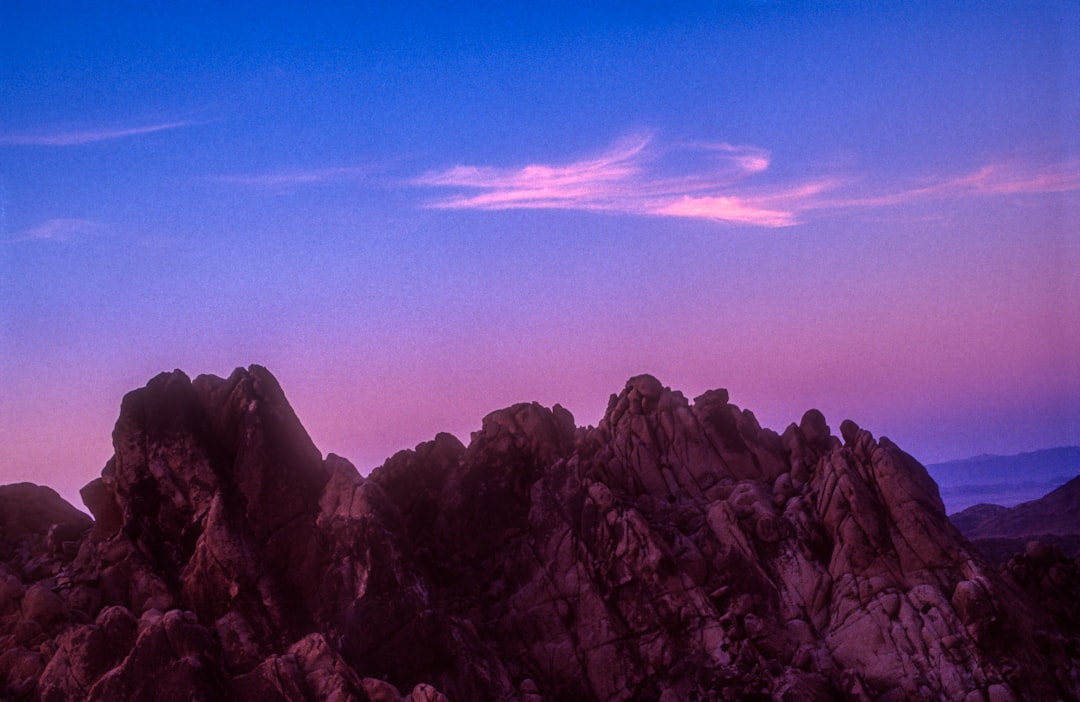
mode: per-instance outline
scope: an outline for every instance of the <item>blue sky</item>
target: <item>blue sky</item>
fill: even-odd
[[[400,5],[391,8],[285,5],[3,3],[0,7],[0,369],[3,478],[56,484],[68,495],[95,475],[111,451],[108,437],[122,395],[164,369],[226,374],[235,366],[261,362],[277,374],[320,449],[345,454],[365,470],[443,429],[467,438],[485,412],[518,401],[561,402],[590,425],[628,376],[647,371],[691,395],[719,386],[777,430],[817,405],[835,426],[848,416],[928,462],[985,452],[1006,453],[1080,441],[1080,235],[1080,8],[1074,3],[743,3]]]

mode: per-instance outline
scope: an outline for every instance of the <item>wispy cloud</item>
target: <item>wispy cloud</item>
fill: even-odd
[[[700,218],[770,227],[790,226],[798,222],[793,212],[757,205],[753,201],[732,196],[708,196],[700,197],[684,196],[677,201],[665,206],[652,210],[649,214],[681,217]]]
[[[296,186],[319,184],[338,181],[353,180],[369,176],[372,172],[372,167],[350,166],[302,170],[286,170],[254,174],[220,175],[211,177],[212,181],[260,188],[279,189],[286,189]]]
[[[683,145],[666,149],[655,148],[649,135],[637,135],[623,140],[596,157],[560,165],[533,164],[518,168],[459,166],[426,174],[414,180],[415,185],[470,191],[431,202],[429,207],[449,209],[572,209],[643,215],[692,217],[773,227],[795,224],[796,212],[777,208],[767,194],[743,194],[725,191],[769,167],[769,152],[756,147],[717,143]],[[688,159],[700,162],[695,173],[671,169],[671,162]]]
[[[14,133],[0,134],[0,144],[13,145],[61,147],[75,146],[138,136],[158,132],[192,126],[197,123],[189,121],[174,121],[129,127],[108,127],[93,129],[74,129],[55,131],[45,131],[26,133]]]
[[[875,207],[899,205],[926,200],[943,199],[964,199],[976,197],[1025,194],[1070,192],[1080,190],[1080,159],[1037,167],[1028,164],[1007,162],[985,165],[971,172],[957,176],[941,176],[923,179],[916,184],[866,196],[845,198],[817,203],[819,207]]]
[[[519,209],[565,209],[663,217],[693,218],[761,227],[783,227],[801,223],[810,213],[897,205],[921,200],[1080,190],[1080,163],[1074,161],[1041,168],[1005,163],[986,166],[968,174],[923,179],[916,183],[874,188],[849,176],[822,174],[805,180],[782,182],[765,178],[772,161],[769,152],[759,147],[721,143],[688,143],[660,148],[647,134],[623,139],[598,156],[558,165],[534,164],[511,168],[461,165],[425,174],[412,180],[415,186],[454,190],[454,194],[428,202],[428,208],[496,210]]]
[[[76,218],[54,218],[16,234],[11,241],[49,241],[66,242],[82,236],[91,235],[103,231],[104,227],[101,223],[91,220]]]
[[[456,195],[433,203],[432,207],[456,209],[568,208],[572,209],[621,210],[625,198],[622,190],[627,183],[639,181],[642,174],[641,156],[649,141],[648,137],[636,137],[624,140],[596,158],[560,165],[530,165],[520,168],[457,166],[441,172],[432,172],[415,179],[416,184],[482,191],[475,195]]]

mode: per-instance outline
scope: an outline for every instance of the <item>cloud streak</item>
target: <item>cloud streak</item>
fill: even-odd
[[[173,121],[133,127],[118,127],[83,130],[75,130],[17,134],[0,134],[0,144],[9,145],[58,147],[75,146],[127,138],[192,126],[195,123],[188,121]]]
[[[768,193],[748,194],[725,192],[744,180],[768,169],[770,158],[768,152],[756,147],[723,143],[691,144],[666,150],[654,149],[650,135],[637,135],[622,140],[597,157],[559,165],[532,164],[519,168],[459,166],[426,174],[414,180],[415,185],[468,191],[429,203],[433,208],[497,210],[516,209],[567,209],[654,216],[688,217],[768,227],[788,226],[797,222],[797,212],[783,208]],[[700,162],[698,172],[685,173],[670,165],[688,157]],[[663,175],[672,171],[679,175]]]
[[[43,241],[66,242],[79,237],[95,234],[102,231],[103,227],[101,223],[90,220],[78,218],[53,218],[19,233],[14,237],[13,241]]]
[[[819,207],[879,207],[899,205],[928,200],[943,199],[963,199],[979,197],[1030,194],[1064,193],[1080,190],[1080,161],[1074,160],[1038,168],[1014,162],[1007,162],[985,165],[969,173],[958,176],[927,179],[915,186],[869,196],[819,202]]]
[[[644,137],[635,137],[624,140],[598,157],[557,166],[536,164],[518,168],[459,166],[440,172],[431,172],[414,180],[418,185],[482,191],[474,195],[457,195],[432,203],[433,207],[449,209],[541,209],[556,208],[617,211],[626,207],[625,184],[639,181],[642,175],[641,157],[650,140]]]
[[[294,186],[311,185],[368,177],[372,172],[372,168],[354,166],[301,170],[286,170],[266,173],[212,176],[211,179],[216,182],[261,188],[278,189],[287,189]]]
[[[1080,191],[1080,162],[1073,161],[1040,168],[1013,163],[990,164],[963,175],[924,179],[914,184],[874,189],[849,177],[827,174],[806,180],[778,183],[766,176],[772,161],[769,152],[758,147],[723,143],[689,143],[661,149],[648,135],[635,135],[616,143],[598,156],[558,165],[534,164],[511,168],[461,165],[424,174],[412,180],[413,186],[455,191],[450,195],[427,202],[429,208],[467,210],[560,209],[646,216],[702,219],[723,223],[761,227],[788,227],[804,221],[812,213],[886,207],[926,200]]]

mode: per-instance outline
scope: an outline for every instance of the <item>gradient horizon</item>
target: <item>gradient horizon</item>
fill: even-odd
[[[983,453],[1008,454],[1080,442],[1080,9],[1075,3],[860,4],[746,1],[720,4],[477,5],[451,10],[427,3],[381,9],[275,3],[258,7],[3,5],[0,16],[0,481],[47,483],[78,504],[77,489],[101,472],[122,395],[165,370],[222,375],[255,362],[273,371],[320,450],[345,455],[365,473],[393,453],[449,430],[465,442],[487,412],[524,400],[567,406],[581,425],[595,424],[628,377],[647,372],[691,398],[717,386],[777,432],[815,406],[835,429],[848,417],[928,464]]]

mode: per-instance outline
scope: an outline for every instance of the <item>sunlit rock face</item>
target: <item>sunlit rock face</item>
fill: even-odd
[[[20,700],[477,700],[906,700],[1057,700],[1080,696],[1080,568],[1052,547],[1031,546],[998,573],[947,520],[935,485],[921,465],[894,445],[845,420],[838,439],[815,409],[777,435],[716,389],[690,401],[649,375],[632,378],[612,400],[598,427],[578,428],[567,410],[523,403],[488,415],[467,446],[448,434],[396,455],[365,479],[343,457],[320,457],[269,371],[255,366],[223,378],[168,373],[125,397],[114,434],[115,455],[83,493],[93,523],[49,490],[30,485],[0,486],[0,698]]]

